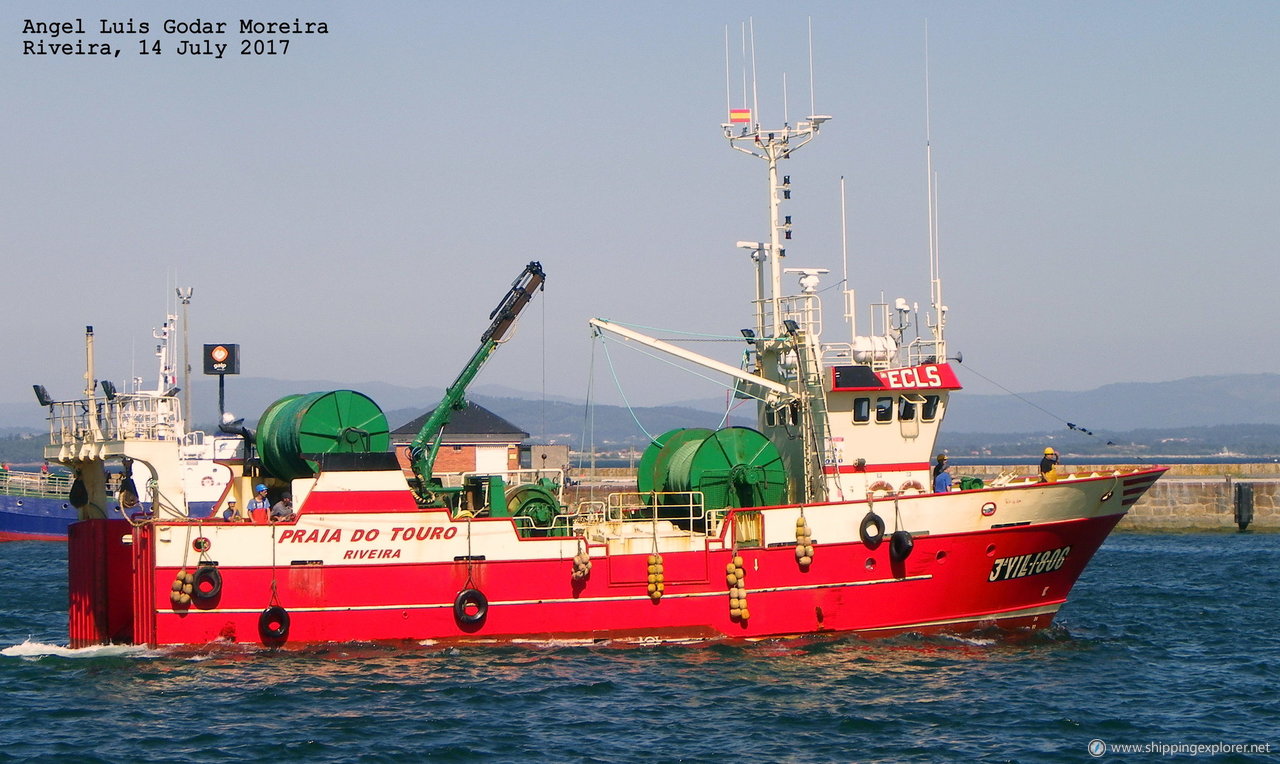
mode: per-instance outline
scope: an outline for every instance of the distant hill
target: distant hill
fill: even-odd
[[[569,444],[576,448],[582,443],[594,443],[597,447],[614,448],[625,445],[642,445],[647,441],[646,432],[655,437],[671,429],[682,427],[717,428],[721,423],[722,415],[686,407],[643,407],[632,410],[621,406],[596,405],[588,422],[584,403],[545,402],[511,398],[493,398],[482,395],[469,396],[472,401],[487,408],[530,433],[532,439],[552,443]],[[410,408],[387,412],[393,428],[422,414],[425,409]],[[738,413],[730,424],[746,425],[754,423],[754,413]]]
[[[941,432],[937,445],[939,450],[955,456],[990,457],[1017,457],[1036,459],[1044,447],[1051,446],[1064,455],[1086,455],[1139,460],[1168,460],[1180,457],[1219,458],[1224,460],[1257,459],[1271,461],[1280,456],[1280,425],[1236,425],[1140,429],[1125,431],[1093,430],[1085,432],[1064,427],[1021,433],[958,433],[947,431]]]
[[[1079,392],[1050,391],[1013,395],[971,395],[962,391],[953,396],[944,427],[950,432],[1013,433],[1052,429],[1066,421],[1094,430],[1126,431],[1146,428],[1193,427],[1246,424],[1280,424],[1280,374],[1249,374],[1193,377],[1164,383],[1119,383]]]
[[[1072,435],[1066,421],[1096,433],[1173,432],[1180,428],[1214,428],[1239,425],[1280,425],[1280,374],[1249,374],[1194,377],[1165,383],[1117,383],[1082,392],[1048,391],[1015,395],[974,395],[961,391],[954,396],[943,430],[943,443],[956,439],[972,443],[1017,441],[1017,437],[983,438],[974,434],[1007,435],[1054,433]],[[654,436],[674,427],[716,427],[721,421],[722,401],[685,401],[678,405],[629,409],[619,406],[598,405],[588,426],[585,403],[556,395],[542,401],[537,395],[496,385],[475,385],[471,398],[540,439],[576,444],[583,438],[598,445],[644,442],[642,427]],[[321,380],[287,381],[265,378],[241,377],[228,381],[227,408],[253,425],[267,405],[290,393],[354,388],[372,397],[387,413],[393,429],[434,407],[444,393],[440,387],[413,388],[378,382],[346,383]],[[32,396],[31,402],[0,403],[0,433],[9,434],[45,430],[44,413]],[[198,423],[207,428],[216,422],[216,388],[212,382],[199,377],[193,392]],[[748,405],[737,410],[730,424],[751,424],[754,418]],[[1208,440],[1223,439],[1221,431]]]

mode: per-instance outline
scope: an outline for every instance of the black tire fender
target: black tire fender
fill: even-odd
[[[258,624],[259,632],[264,642],[269,641],[279,641],[287,639],[290,627],[290,617],[288,611],[278,605],[273,605],[263,610],[259,618]]]
[[[869,511],[862,521],[859,529],[860,537],[863,543],[870,548],[874,549],[883,541],[885,526],[883,519],[874,513]]]
[[[487,615],[488,603],[487,598],[479,589],[470,588],[459,591],[454,603],[454,612],[455,618],[460,625],[475,625],[484,621]]]
[[[191,598],[202,601],[207,601],[215,599],[220,595],[223,582],[221,574],[218,568],[212,565],[200,565],[194,573],[192,584]]]
[[[898,530],[893,533],[890,538],[890,557],[893,562],[901,562],[907,559],[912,552],[914,544],[912,536],[908,531],[902,530]]]

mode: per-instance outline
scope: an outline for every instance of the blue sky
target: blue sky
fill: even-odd
[[[1121,381],[1166,381],[1206,373],[1280,372],[1280,341],[1274,318],[1280,163],[1274,132],[1280,120],[1280,2],[945,2],[681,3],[195,2],[9,2],[0,7],[2,82],[0,219],[7,273],[0,286],[8,358],[0,366],[0,402],[27,400],[34,381],[67,398],[81,387],[83,326],[96,326],[99,376],[120,380],[150,370],[150,329],[161,320],[175,283],[193,286],[191,342],[238,342],[248,376],[440,385],[450,382],[474,348],[489,311],[527,260],[541,260],[549,281],[512,341],[495,356],[481,381],[583,398],[594,362],[596,397],[613,403],[620,397],[585,324],[590,316],[725,335],[748,325],[753,275],[736,240],[766,238],[764,164],[729,150],[719,128],[725,105],[724,30],[753,19],[762,121],[781,123],[784,71],[792,120],[809,108],[807,22],[812,18],[817,110],[835,117],[786,167],[794,187],[788,265],[840,269],[839,177],[847,177],[850,275],[864,302],[881,295],[927,303],[923,30],[929,29],[932,129],[950,345],[966,356],[960,379],[974,392],[995,392],[983,376],[1015,391],[1080,390]],[[121,57],[22,55],[24,19],[84,20],[95,43],[97,19],[148,21],[152,34],[123,36]],[[716,388],[611,345],[610,356],[633,404],[716,396]],[[326,21],[328,35],[293,35],[286,56],[239,56],[238,18]],[[189,35],[156,34],[165,18],[229,21],[225,58],[181,56],[170,49]],[[740,348],[727,344],[697,348],[733,362]],[[139,39],[161,40],[162,55],[138,56]]]

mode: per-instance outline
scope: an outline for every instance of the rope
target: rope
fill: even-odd
[[[651,518],[652,538],[652,554],[659,555],[657,516],[658,513],[656,503],[652,508]]]
[[[744,401],[739,401],[727,407],[723,416],[715,429],[719,430],[725,427],[731,414],[738,408],[746,402]]]
[[[187,569],[188,555],[191,550],[191,534],[192,526],[187,524],[186,531],[186,537],[184,542],[182,563],[181,570]]]
[[[636,425],[650,442],[655,442],[657,438],[644,427],[636,413],[635,408],[631,405],[615,368],[603,333],[597,332],[596,336],[600,340],[613,382],[623,401],[625,407]],[[764,399],[740,388],[737,381],[732,388],[724,386],[721,381],[675,363],[664,357],[649,352],[639,347],[631,346],[634,350],[656,360],[711,382],[735,393],[742,391],[748,398],[760,401]],[[717,428],[723,427],[732,411],[746,401],[740,401],[731,407],[727,407]],[[592,364],[594,369],[594,347],[593,345]],[[588,399],[588,406],[592,405]]]
[[[586,400],[583,421],[583,431],[579,443],[583,453],[595,454],[594,433],[594,374],[596,359],[595,350],[598,343],[592,342],[591,347]],[[594,500],[596,489],[594,481],[588,487],[588,500]],[[579,464],[580,474],[583,474],[585,465]],[[595,334],[599,338],[599,331]]]
[[[472,517],[466,518],[467,528],[467,578],[463,588],[466,589],[474,588],[472,575],[473,571],[472,538]]]
[[[1084,427],[1068,421],[1056,414],[1012,391],[967,365],[961,366],[965,371],[970,372],[1001,389],[1008,394],[1016,398],[1056,420],[1063,423],[1067,428],[1100,440],[1092,431]],[[1116,446],[1113,441],[1107,440],[1105,446]]]
[[[547,436],[547,389],[546,385],[547,379],[546,318],[546,299],[539,302],[541,328],[540,336],[541,408],[541,436],[545,440]]]
[[[278,595],[277,562],[276,555],[277,551],[276,534],[276,525],[271,523],[272,552],[271,559],[272,572],[271,587],[271,594],[267,607],[280,606]]]
[[[740,387],[743,383],[741,380],[735,380],[734,386],[726,391],[730,401],[735,401],[737,402],[727,403],[724,414],[716,429],[724,428],[731,414],[738,408],[746,402],[746,399],[736,399],[735,397],[740,390],[743,394],[759,400],[757,396],[753,396],[748,392]],[[745,350],[742,356],[742,363],[740,363],[740,368],[744,367],[748,354]]]
[[[651,443],[656,439],[641,423],[636,415],[634,410],[629,401],[618,377],[615,367],[613,366],[607,343],[602,343],[602,346],[608,366],[616,387],[623,400],[624,404],[636,425],[645,435]]]
[[[652,353],[642,346],[628,342],[626,346],[661,363],[663,363],[685,372],[706,380],[724,389],[732,389],[719,380],[677,363],[665,356]],[[760,397],[752,394],[744,389],[743,393],[757,400],[765,400]],[[599,334],[602,340],[606,339],[603,334]],[[606,356],[608,354],[606,342]],[[615,374],[615,383],[617,378]],[[735,382],[735,386],[739,383]]]

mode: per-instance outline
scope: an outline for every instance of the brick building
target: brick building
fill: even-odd
[[[465,408],[455,412],[446,428],[433,470],[438,474],[479,471],[484,472],[500,472],[519,469],[519,444],[530,435],[498,415],[472,402],[468,402]],[[432,412],[428,412],[394,430],[391,434],[392,444],[402,469],[410,470],[408,448]]]

